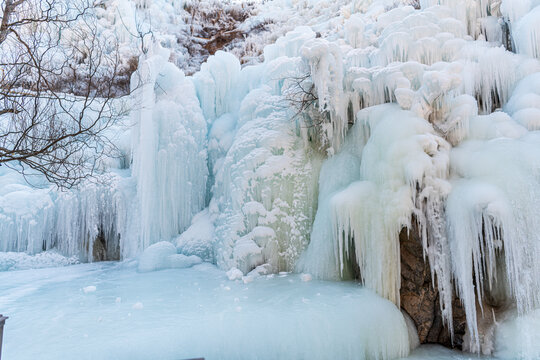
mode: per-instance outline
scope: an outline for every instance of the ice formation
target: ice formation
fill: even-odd
[[[66,256],[75,256],[84,261],[92,261],[94,249],[96,249],[96,258],[101,260],[110,259],[119,259],[121,255],[120,233],[126,227],[128,207],[123,189],[130,188],[119,174],[112,173],[102,179],[106,184],[90,183],[76,191],[58,191],[48,188],[33,188],[24,182],[22,178],[8,172],[0,176],[3,180],[12,182],[2,187],[3,194],[1,198],[0,227],[2,229],[0,247],[1,251],[16,251],[35,254],[45,250],[56,249]]]
[[[207,127],[196,94],[194,85],[181,71],[168,61],[170,52],[157,46],[153,51],[132,76],[132,89],[135,106],[141,107],[133,112],[133,157],[132,174],[137,183],[137,209],[140,221],[138,229],[140,239],[139,248],[129,254],[134,254],[159,240],[168,240],[183,231],[190,225],[192,217],[204,208],[206,199],[207,160],[206,141]]]
[[[182,254],[178,254],[175,246],[169,242],[163,241],[154,244],[145,249],[139,258],[138,265],[138,272],[148,272],[165,269],[174,268],[187,268],[202,262],[201,258],[195,255],[186,256]]]
[[[157,44],[149,47],[132,79],[132,125],[114,131],[131,136],[122,164],[112,161],[101,183],[84,184],[78,191],[62,192],[44,186],[34,190],[15,174],[0,167],[0,251],[35,253],[54,249],[66,256],[77,256],[81,261],[138,258],[140,272],[190,266],[202,260],[215,263],[238,283],[252,283],[265,274],[296,270],[315,279],[357,279],[396,306],[400,306],[400,231],[418,226],[424,253],[438,290],[443,319],[452,328],[452,299],[457,295],[466,310],[468,349],[504,355],[517,350],[503,340],[515,325],[535,320],[540,302],[540,159],[540,2],[536,0],[435,0],[325,1],[283,2],[276,0],[259,5],[276,17],[291,9],[301,9],[283,28],[292,29],[264,49],[264,62],[243,67],[234,54],[216,51],[194,76],[187,76],[170,61],[171,53]],[[522,358],[539,356],[532,340],[530,350],[519,350]],[[409,348],[400,346],[398,351],[377,353],[382,357],[402,355]],[[493,329],[504,312],[506,325]],[[397,321],[405,327],[404,317],[399,314]],[[253,21],[264,21],[262,12]],[[515,306],[515,313],[502,311]]]
[[[363,283],[399,305],[399,232],[403,227],[410,228],[411,221],[417,221],[421,227],[425,254],[437,279],[444,318],[450,322],[453,283],[466,309],[470,350],[480,351],[480,337],[477,322],[483,315],[482,305],[487,297],[499,304],[515,302],[520,313],[526,313],[539,305],[537,297],[540,274],[535,261],[540,243],[536,223],[538,151],[537,124],[539,63],[533,59],[536,54],[518,43],[537,43],[530,19],[527,31],[520,30],[520,25],[512,24],[510,31],[519,53],[530,58],[513,54],[500,47],[503,41],[501,29],[494,26],[499,2],[422,2],[420,11],[407,7],[399,7],[370,18],[371,11],[381,11],[374,5],[362,16],[352,16],[347,21],[345,38],[352,47],[345,52],[344,94],[349,97],[355,125],[349,129],[341,152],[326,161],[321,171],[318,209],[309,247],[298,263],[298,268],[324,278],[354,277],[356,265]],[[402,109],[400,113],[388,106],[383,112],[372,105],[395,101]],[[519,16],[534,18],[536,10],[527,10]],[[363,32],[363,36],[351,35],[351,28]],[[416,117],[423,128],[409,122]],[[532,37],[520,41],[519,36],[526,33]],[[344,106],[339,100],[333,106]]]
[[[312,220],[315,212],[316,180],[321,157],[310,148],[305,148],[303,140],[297,136],[295,124],[291,122],[287,107],[287,102],[282,95],[283,85],[281,79],[291,72],[289,66],[296,63],[294,59],[279,59],[241,70],[238,60],[229,54],[218,52],[209,62],[213,67],[204,66],[199,74],[194,77],[203,109],[211,122],[209,164],[212,174],[210,212],[215,219],[215,255],[217,264],[226,269],[236,266],[246,273],[259,265],[269,263],[275,271],[293,269],[295,261],[307,244]],[[234,69],[226,72],[226,77],[217,69]]]

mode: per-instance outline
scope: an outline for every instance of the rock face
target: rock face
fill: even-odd
[[[439,295],[436,284],[433,286],[429,262],[424,261],[422,244],[420,234],[416,225],[409,231],[403,229],[400,234],[401,272],[401,280],[400,301],[402,309],[407,312],[414,322],[417,328],[420,343],[436,343],[461,349],[466,327],[465,313],[457,297],[453,302],[453,318],[454,338],[452,343],[448,327],[443,325],[439,302]]]
[[[93,243],[92,254],[92,262],[103,261],[115,261],[120,260],[120,244],[119,239],[113,239],[114,235],[111,235],[115,232],[111,230],[111,234],[107,237],[104,232],[100,231]]]

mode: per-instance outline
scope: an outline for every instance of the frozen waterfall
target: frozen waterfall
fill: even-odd
[[[291,30],[264,49],[264,61],[244,67],[233,54],[217,50],[194,76],[187,76],[170,61],[170,52],[157,43],[139,58],[138,70],[131,76],[130,117],[112,130],[125,161],[110,160],[98,179],[65,192],[40,181],[38,188],[29,186],[21,176],[4,167],[0,167],[0,251],[36,254],[50,250],[85,261],[141,259],[143,271],[192,266],[202,261],[214,263],[232,279],[245,284],[279,272],[296,272],[320,280],[356,280],[372,291],[373,303],[388,308],[399,329],[387,339],[399,339],[397,347],[367,352],[376,358],[395,358],[409,353],[406,323],[414,334],[414,321],[399,312],[401,283],[400,232],[418,229],[424,261],[428,262],[444,322],[454,339],[453,310],[458,301],[466,316],[465,350],[504,357],[518,351],[520,358],[537,358],[540,332],[535,324],[540,306],[540,37],[540,2],[536,0],[419,0],[342,1],[310,0],[305,23],[296,18]],[[506,341],[515,328],[534,333],[533,340],[520,341],[518,350]],[[357,312],[364,349],[377,343],[363,327]]]

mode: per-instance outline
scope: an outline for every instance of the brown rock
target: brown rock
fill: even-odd
[[[91,252],[92,261],[107,261],[120,260],[120,247],[119,236],[115,234],[114,230],[110,231],[107,235],[101,230],[93,243],[92,254]]]
[[[438,343],[450,347],[461,348],[466,327],[465,314],[458,298],[453,300],[453,314],[454,338],[452,343],[448,327],[443,324],[439,301],[439,295],[436,282],[434,287],[432,283],[431,273],[428,261],[424,261],[422,242],[418,227],[415,223],[411,230],[403,229],[400,234],[401,272],[401,280],[400,301],[402,309],[411,317],[417,328],[420,343]]]

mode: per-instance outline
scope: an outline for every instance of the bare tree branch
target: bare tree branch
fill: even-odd
[[[1,0],[0,5],[1,12],[0,29],[0,164],[14,169],[26,175],[29,170],[42,174],[49,181],[61,187],[71,187],[94,174],[99,167],[103,157],[113,155],[116,148],[106,135],[106,130],[124,114],[114,104],[114,92],[120,75],[120,59],[116,39],[103,39],[98,36],[95,20],[91,15],[94,5],[91,0],[75,0],[67,2],[56,0]],[[77,65],[73,66],[73,59],[77,59]]]

